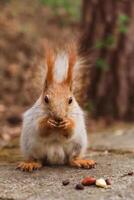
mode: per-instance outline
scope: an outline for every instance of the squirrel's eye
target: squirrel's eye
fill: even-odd
[[[44,101],[48,104],[49,103],[49,99],[47,95],[44,97]]]
[[[73,100],[72,97],[70,97],[68,103],[71,104]]]

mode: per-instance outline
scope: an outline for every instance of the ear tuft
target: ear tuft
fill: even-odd
[[[76,62],[77,56],[77,54],[76,49],[74,45],[72,45],[68,47],[68,70],[67,77],[65,81],[70,87],[72,85],[73,73],[73,68]]]
[[[47,66],[47,73],[46,80],[47,84],[51,84],[52,83],[54,79],[54,74],[53,76],[54,71],[53,73],[54,69],[53,71],[54,67],[55,61],[55,54],[53,50],[49,48],[48,48],[46,49],[45,50],[45,58]]]

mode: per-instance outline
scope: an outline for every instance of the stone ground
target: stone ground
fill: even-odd
[[[55,199],[64,200],[76,200],[74,199],[83,200],[91,199],[94,200],[134,200],[134,176],[127,176],[121,177],[125,174],[131,171],[134,171],[134,129],[128,130],[130,131],[119,130],[112,133],[92,134],[90,135],[91,147],[88,152],[87,157],[89,157],[96,160],[98,163],[94,169],[86,170],[67,167],[45,167],[41,171],[37,171],[33,173],[22,172],[15,170],[16,163],[21,159],[18,148],[14,145],[2,150],[0,154],[0,200],[57,200]],[[75,184],[79,182],[84,176],[93,176],[97,178],[101,177],[105,178],[109,177],[112,181],[112,187],[107,189],[98,188],[94,186],[87,187],[83,190],[75,190]],[[70,184],[66,186],[62,186],[62,180],[70,178]]]

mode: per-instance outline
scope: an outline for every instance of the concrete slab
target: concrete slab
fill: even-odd
[[[131,130],[119,130],[112,132],[106,132],[102,133],[90,134],[89,138],[90,140],[90,147],[95,150],[106,150],[117,151],[130,152],[134,153],[134,129],[129,129]]]
[[[130,176],[120,177],[125,173],[134,170],[134,158],[132,154],[121,155],[109,153],[108,154],[96,152],[89,152],[91,158],[95,159],[98,163],[95,169],[87,170],[78,169],[66,167],[45,167],[41,171],[37,171],[33,173],[20,172],[15,170],[16,163],[8,163],[0,162],[0,199],[25,200],[61,200],[76,200],[74,199],[83,200],[91,199],[94,200],[121,200],[134,200],[134,176]],[[97,188],[93,186],[89,187],[85,187],[84,191],[79,191],[75,190],[75,184],[79,182],[85,176],[103,177],[105,178],[110,177],[112,180],[112,189],[105,189]],[[70,184],[67,186],[62,186],[62,180],[67,179],[68,177],[70,180]]]
[[[134,200],[134,176],[126,176],[122,177],[122,175],[134,170],[134,130],[129,130],[125,131],[119,130],[113,133],[103,133],[91,134],[90,137],[91,150],[88,151],[87,156],[88,157],[96,160],[98,164],[97,164],[95,169],[87,170],[71,168],[66,166],[59,167],[57,166],[49,167],[45,167],[41,170],[33,173],[29,173],[17,171],[15,169],[17,162],[21,160],[20,152],[17,146],[13,144],[7,148],[0,150],[0,200],[58,200],[85,200],[89,199],[96,200]],[[85,189],[81,191],[76,190],[75,185],[80,182],[80,180],[87,176],[93,176],[97,178],[101,177],[106,178],[108,177],[112,179],[112,187],[109,189],[103,189],[95,187],[96,186],[85,187]],[[66,179],[70,179],[70,184],[66,186],[62,186],[62,181]]]

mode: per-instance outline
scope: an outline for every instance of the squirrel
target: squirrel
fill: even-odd
[[[20,139],[20,145],[22,153],[25,159],[25,161],[18,164],[17,168],[23,171],[28,171],[30,172],[34,170],[40,169],[47,164],[52,165],[64,165],[66,164],[74,167],[85,168],[92,168],[95,164],[94,160],[83,159],[88,146],[88,142],[87,133],[83,111],[76,100],[73,93],[73,76],[74,68],[78,62],[77,57],[76,51],[71,50],[66,53],[56,56],[53,51],[48,51],[46,54],[45,66],[46,70],[46,74],[43,82],[42,91],[40,96],[33,106],[25,112],[23,116],[23,120],[22,131]],[[56,68],[61,72],[67,70],[63,78],[63,76],[59,78],[60,75],[56,74]]]

